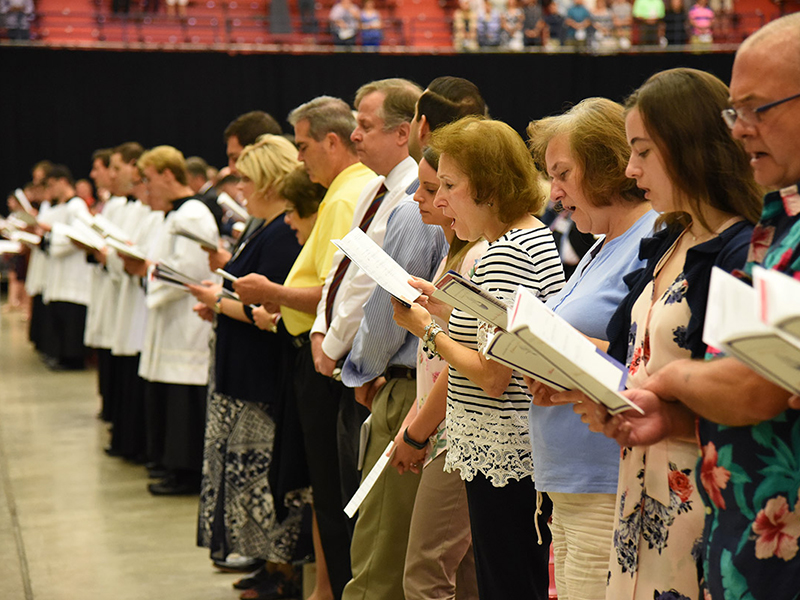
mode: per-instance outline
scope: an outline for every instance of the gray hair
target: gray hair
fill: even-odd
[[[423,91],[418,85],[408,80],[399,78],[391,78],[370,82],[360,87],[356,94],[354,104],[357,109],[363,99],[368,95],[375,92],[380,92],[384,94],[384,100],[378,114],[384,120],[384,130],[388,131],[394,129],[404,123],[409,123],[414,119],[416,104]]]
[[[354,144],[349,138],[356,126],[356,121],[349,106],[341,99],[329,96],[321,96],[299,106],[290,112],[287,119],[292,126],[296,126],[299,121],[307,121],[309,125],[309,134],[315,141],[320,141],[329,133],[333,133],[338,136],[349,151],[354,152]]]

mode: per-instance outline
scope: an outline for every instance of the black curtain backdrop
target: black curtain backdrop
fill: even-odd
[[[322,94],[338,96],[351,103],[357,87],[370,80],[389,77],[406,77],[424,86],[438,75],[464,76],[479,85],[494,118],[506,121],[522,134],[529,120],[560,112],[565,106],[590,96],[604,96],[620,102],[652,73],[679,65],[706,70],[729,82],[733,54],[686,54],[676,53],[597,56],[581,54],[507,54],[397,55],[335,53],[314,55],[153,52],[124,52],[2,47],[0,51],[0,79],[3,83],[0,104],[0,192],[5,193],[29,181],[31,166],[41,158],[68,165],[76,178],[87,177],[93,150],[135,140],[148,147],[166,143],[177,147],[187,156],[198,155],[219,168],[226,164],[222,131],[238,114],[257,109],[269,112],[290,131],[285,119],[289,111],[301,103]]]

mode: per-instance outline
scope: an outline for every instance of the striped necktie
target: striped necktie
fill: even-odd
[[[333,307],[335,298],[344,276],[351,261],[347,256],[344,256],[338,266],[328,291],[326,299],[326,325],[329,329],[332,319]],[[382,183],[361,221],[359,228],[366,233],[388,190],[384,184]]]

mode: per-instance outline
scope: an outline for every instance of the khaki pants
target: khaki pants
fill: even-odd
[[[360,507],[351,545],[351,562],[353,577],[344,589],[343,600],[404,600],[403,585],[403,576],[410,522],[420,476],[410,473],[399,475],[393,467],[387,466]],[[391,379],[378,393],[373,401],[370,437],[362,474],[365,478],[388,444],[396,435],[416,396],[416,381],[412,379]]]
[[[406,600],[478,600],[478,591],[465,485],[458,471],[450,473],[443,471],[446,453],[441,453],[423,471],[416,498],[412,519],[405,566],[404,587]]]

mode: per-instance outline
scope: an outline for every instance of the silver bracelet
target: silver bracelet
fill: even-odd
[[[441,357],[438,351],[437,351],[435,339],[438,334],[444,332],[443,328],[433,321],[426,327],[422,340],[423,342],[423,348],[428,358],[432,359],[437,356]]]

